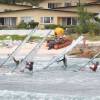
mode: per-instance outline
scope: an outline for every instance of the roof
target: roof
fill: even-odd
[[[1,4],[10,6],[8,5],[12,6],[16,6],[25,7],[33,7],[30,5],[31,6],[27,5],[16,4],[12,4],[0,3]]]
[[[53,9],[49,9],[37,8],[30,8],[32,9],[27,9],[17,10],[4,12],[0,12],[0,14],[9,13],[20,12],[24,11],[28,11],[33,10],[34,11],[35,10],[39,10],[52,11],[59,12],[72,13],[77,14],[77,11],[65,11]],[[90,14],[96,15],[99,13],[92,13]]]
[[[62,12],[66,12],[73,13],[77,13],[77,11],[65,11],[54,9],[50,9],[38,8],[29,8],[31,9],[27,9],[15,10],[4,12],[0,12],[1,13],[8,13],[19,12],[23,11],[36,10],[42,10],[51,11],[55,11],[59,12],[57,11]]]
[[[100,7],[100,3],[95,3],[94,2],[90,3],[84,4],[84,6],[90,6],[99,5]],[[58,9],[61,8],[59,9],[64,8],[69,8],[78,7],[76,6],[68,6],[66,7],[62,7],[52,8],[54,9]]]

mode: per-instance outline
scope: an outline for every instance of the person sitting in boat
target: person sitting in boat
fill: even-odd
[[[48,50],[53,49],[55,44],[55,40],[49,40],[51,41],[47,41],[48,46]]]
[[[95,62],[97,63],[93,63],[93,68],[92,66],[88,67],[93,71],[96,72],[97,68],[98,68],[99,62]]]
[[[55,36],[53,40],[48,40],[47,43],[49,48],[48,49],[48,50],[53,49],[55,44],[64,43],[63,37],[64,33],[64,29],[59,27],[57,27],[54,32],[54,36]]]
[[[64,65],[64,69],[68,68],[67,67],[67,60],[65,56],[65,54],[62,59],[61,59],[56,62],[61,62],[62,61]]]

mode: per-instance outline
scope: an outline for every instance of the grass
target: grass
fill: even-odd
[[[0,35],[0,40],[6,40],[7,38],[8,37],[9,37],[13,40],[24,40],[26,37],[26,35],[20,36],[22,35]],[[38,36],[33,36],[29,39],[30,41],[35,40],[39,40],[43,38]]]
[[[90,41],[100,41],[100,35],[96,35],[92,36],[88,34],[86,34],[86,38]],[[71,36],[75,39],[79,37],[79,35],[75,34],[71,34]]]
[[[9,36],[10,36],[12,40],[24,40],[26,36],[27,35],[20,36],[22,35],[0,35],[0,40],[4,40]],[[100,35],[96,36],[98,35],[92,36],[91,37],[88,33],[87,35],[87,39],[91,41],[100,41]],[[28,40],[31,41],[37,41],[43,38],[38,36],[33,36]],[[71,34],[71,36],[75,39],[79,37],[79,35],[75,34]]]
[[[100,36],[95,36],[91,37],[92,36],[88,37],[89,40],[94,41],[100,41]]]

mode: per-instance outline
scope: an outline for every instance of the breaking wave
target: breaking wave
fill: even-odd
[[[100,96],[96,97],[92,97],[88,96],[89,97],[79,96],[70,96],[72,95],[67,96],[58,94],[46,94],[38,93],[28,92],[14,91],[0,90],[0,100],[100,100]]]

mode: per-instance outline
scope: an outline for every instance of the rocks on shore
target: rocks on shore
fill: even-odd
[[[96,54],[99,52],[100,52],[100,46],[88,46],[85,48],[83,48],[79,46],[78,47],[73,49],[71,53],[70,51],[70,55],[76,55],[74,56],[78,57],[91,58]],[[100,55],[98,56],[99,58],[100,56]]]

